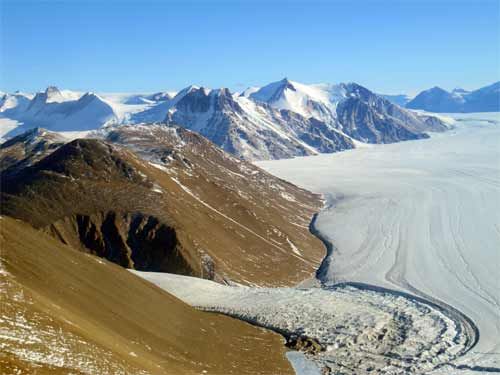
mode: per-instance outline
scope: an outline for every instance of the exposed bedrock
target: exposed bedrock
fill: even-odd
[[[167,272],[196,276],[200,276],[200,272],[192,265],[192,261],[184,254],[182,247],[178,240],[175,229],[163,223],[155,217],[138,213],[120,213],[113,211],[109,211],[88,215],[76,214],[57,221],[45,228],[46,231],[67,244],[107,259],[124,267],[144,271]],[[201,266],[207,269],[201,273],[208,278],[213,277],[213,264],[208,261],[203,261]]]

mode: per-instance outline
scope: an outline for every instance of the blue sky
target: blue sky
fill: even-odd
[[[131,91],[142,92],[179,89],[193,83],[210,87],[228,87],[236,91],[252,85],[260,85],[286,77],[304,83],[354,81],[376,91],[386,93],[414,92],[437,85],[449,89],[459,86],[472,89],[500,80],[499,56],[500,52],[500,0],[372,1],[201,1],[39,1],[1,0],[0,91],[38,91],[51,84],[67,89],[102,91]]]

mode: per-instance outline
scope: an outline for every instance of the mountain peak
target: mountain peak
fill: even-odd
[[[229,89],[222,87],[224,88],[215,89],[211,91],[211,94],[222,97],[232,97],[232,95]]]
[[[282,85],[282,90],[289,89],[295,91],[296,91],[295,84],[294,82],[285,77],[280,81]]]
[[[438,86],[435,86],[425,91],[432,92],[444,92],[448,93],[448,91]]]
[[[60,90],[55,86],[48,86],[45,91],[45,93],[47,96],[61,94]]]
[[[297,91],[292,82],[285,78],[281,80],[274,82],[262,87],[258,90],[250,95],[251,98],[261,102],[269,103],[278,101],[284,96],[287,89],[293,91]]]
[[[500,110],[500,82],[496,82],[472,91],[465,90],[461,88],[456,88],[449,92],[437,86],[421,92],[412,100],[406,104],[406,108],[417,109],[422,109],[431,112],[464,112],[468,113],[473,112],[496,112]]]

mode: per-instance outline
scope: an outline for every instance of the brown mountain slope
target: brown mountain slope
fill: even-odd
[[[68,140],[57,133],[51,132],[38,128],[34,128],[5,142],[0,145],[0,171],[4,171],[8,169],[17,170],[32,164],[50,153]]]
[[[318,266],[324,254],[322,244],[309,233],[308,225],[312,215],[321,206],[319,197],[272,176],[252,165],[230,156],[199,135],[179,128],[154,125],[115,128],[105,134],[106,140],[77,140],[63,146],[33,165],[3,176],[2,213],[25,220],[52,234],[67,244],[104,257],[124,266],[141,270],[172,272],[249,284],[270,285],[289,285],[307,278]]]
[[[293,373],[284,356],[284,346],[280,336],[224,316],[197,311],[170,295],[116,265],[73,249],[19,221],[6,217],[0,217],[0,347],[0,374],[147,374],[286,374]]]

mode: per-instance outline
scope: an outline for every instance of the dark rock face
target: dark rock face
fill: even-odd
[[[372,143],[389,143],[401,141],[428,138],[426,131],[445,131],[447,128],[445,124],[437,118],[428,116],[418,116],[392,103],[388,100],[359,85],[353,83],[345,85],[347,98],[339,103],[337,107],[337,118],[343,132],[354,138],[363,142]]]
[[[190,275],[196,274],[184,257],[179,248],[179,243],[174,229],[168,226],[155,217],[138,213],[118,213],[114,211],[89,215],[78,214],[56,221],[45,230],[66,244],[79,244],[84,250],[109,260],[124,267],[143,271],[162,272],[172,272]],[[214,276],[213,272],[204,274],[205,277]]]
[[[325,349],[316,339],[303,335],[292,335],[287,338],[286,346],[292,349],[313,355],[325,350]]]
[[[293,112],[286,110],[280,110],[281,118],[293,127],[299,139],[305,143],[313,147],[321,153],[331,153],[354,148],[351,140],[331,126],[312,117],[307,119]]]
[[[363,87],[354,83],[307,85],[285,79],[269,84],[248,95],[234,95],[226,88],[212,90],[190,86],[182,90],[172,97],[167,93],[158,93],[147,96],[135,95],[128,98],[125,104],[148,104],[141,110],[134,110],[122,117],[114,106],[114,101],[105,100],[92,93],[87,93],[76,99],[69,99],[56,88],[50,87],[44,92],[37,93],[33,99],[21,96],[3,96],[0,100],[0,107],[6,100],[10,103],[1,115],[25,123],[5,136],[14,136],[24,129],[41,126],[54,131],[72,131],[95,130],[104,125],[124,124],[164,123],[181,126],[199,133],[236,157],[249,160],[275,159],[334,152],[354,148],[353,140],[374,143],[384,143],[423,138],[426,131],[440,131],[446,128],[438,119],[428,122],[421,119],[421,115],[405,110]],[[488,101],[494,106],[494,100],[489,100],[492,91],[498,93],[498,87],[478,92],[470,102],[472,107],[477,108],[476,103]],[[473,95],[457,91],[457,95]]]
[[[421,115],[406,110],[386,99],[355,83],[332,85],[314,85],[308,86],[283,80],[265,86],[249,96],[260,103],[265,103],[276,108],[285,108],[308,114],[316,120],[314,127],[304,131],[300,136],[307,144],[317,148],[319,152],[330,152],[345,149],[345,144],[340,143],[338,138],[333,141],[338,145],[334,150],[328,145],[329,135],[332,130],[339,134],[367,143],[388,143],[423,138],[427,138],[426,131],[443,131],[448,128],[438,119],[432,122],[426,122]],[[318,138],[318,133],[322,133],[321,142]],[[301,128],[305,129],[304,123]]]
[[[210,96],[206,94],[205,90],[203,88],[201,89],[192,91],[189,95],[187,95],[183,98],[177,103],[177,108],[182,111],[194,113],[199,112],[203,113],[208,111],[210,108]]]
[[[168,216],[157,207],[151,181],[138,170],[133,158],[129,158],[127,153],[99,140],[79,139],[61,146],[41,160],[14,173],[2,173],[2,213],[23,219],[54,236],[64,243],[107,259],[124,267],[147,271],[169,272],[199,276],[199,270],[194,268],[178,239],[176,230],[168,221]]]
[[[356,139],[368,143],[390,143],[405,140],[411,140],[423,138],[428,138],[425,134],[413,132],[404,126],[403,122],[393,118],[380,116],[378,112],[371,102],[366,102],[358,98],[349,98],[338,105],[337,110],[338,120],[341,125],[344,132]]]

